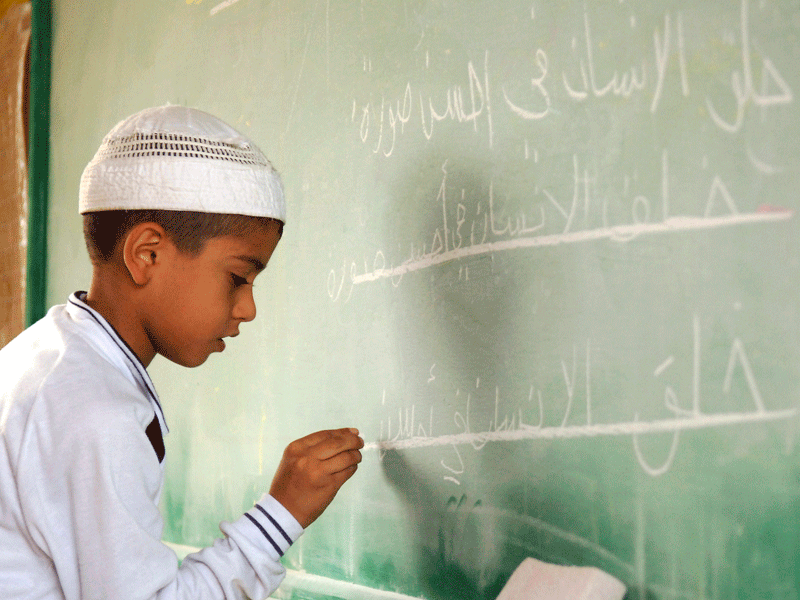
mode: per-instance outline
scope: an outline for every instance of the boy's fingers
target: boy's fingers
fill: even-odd
[[[314,434],[303,439],[307,445],[305,450],[319,460],[327,460],[343,452],[360,449],[364,446],[364,442],[358,435],[347,429],[342,430],[335,430],[324,432],[317,432],[321,434],[328,434],[318,436]],[[316,442],[309,444],[308,437],[311,437]]]
[[[340,429],[317,431],[297,440],[292,443],[308,448],[312,447],[331,439],[353,439],[358,437],[358,430],[353,428],[344,428]]]
[[[330,471],[330,477],[337,489],[357,471],[361,458],[359,451],[352,451],[358,456],[348,456],[343,454],[331,460],[337,463]]]
[[[354,464],[345,469],[333,474],[332,476],[337,490],[351,477],[354,475],[357,469],[357,465]]]
[[[324,461],[326,471],[331,474],[336,474],[348,469],[356,467],[362,461],[362,454],[357,450],[351,450],[339,453],[331,458]]]

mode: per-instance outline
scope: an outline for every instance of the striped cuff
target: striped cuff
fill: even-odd
[[[254,533],[250,538],[259,537],[263,540],[265,545],[275,551],[278,557],[282,557],[288,549],[300,536],[304,531],[302,527],[290,513],[276,500],[266,493],[255,505],[252,509],[245,513],[243,518],[249,521]]]

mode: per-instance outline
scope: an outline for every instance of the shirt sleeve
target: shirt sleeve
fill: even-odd
[[[266,598],[278,587],[286,572],[279,559],[304,530],[285,508],[267,494],[239,520],[220,525],[224,536],[209,547],[186,557],[179,568],[176,554],[160,541],[164,523],[157,504],[163,476],[157,457],[135,410],[89,402],[91,409],[67,411],[50,401],[39,405],[48,408],[34,417],[25,445],[24,460],[20,462],[20,488],[27,528],[42,551],[51,558],[66,600],[104,600],[108,598],[138,600],[235,600]]]
[[[220,590],[208,598],[265,598],[275,591],[285,575],[285,570],[279,560],[290,546],[302,533],[302,528],[286,509],[272,497],[265,494],[253,508],[233,523],[222,522],[221,529],[225,537],[216,541],[214,545],[187,556],[184,560],[174,580],[160,590],[156,597],[160,600],[176,598],[207,598],[203,593],[203,586]],[[221,573],[234,573],[235,577],[219,578]],[[243,560],[247,568],[240,568]]]

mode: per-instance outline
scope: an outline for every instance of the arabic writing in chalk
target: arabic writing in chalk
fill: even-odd
[[[433,407],[418,412],[415,404],[399,407],[393,416],[390,412],[381,420],[377,440],[366,445],[366,450],[378,450],[382,457],[387,451],[442,447],[450,449],[440,462],[445,480],[458,485],[465,470],[461,447],[468,446],[478,452],[490,443],[569,439],[602,436],[631,436],[636,458],[642,469],[651,476],[660,476],[668,471],[676,456],[681,432],[771,421],[784,421],[797,417],[797,408],[769,409],[762,396],[742,340],[736,337],[732,340],[727,358],[726,374],[719,393],[724,399],[731,395],[733,378],[738,377],[751,404],[748,410],[704,413],[701,386],[703,364],[700,321],[695,314],[692,323],[691,360],[691,389],[682,399],[670,383],[664,383],[663,406],[665,417],[644,422],[636,412],[629,418],[610,423],[598,423],[593,420],[591,341],[586,342],[583,360],[583,422],[575,422],[573,414],[579,399],[578,374],[579,359],[576,347],[570,360],[561,360],[564,398],[550,398],[551,402],[561,402],[564,407],[561,423],[546,423],[543,390],[531,384],[528,397],[521,401],[503,398],[499,387],[495,387],[489,398],[483,394],[479,377],[472,390],[456,390],[454,399],[459,409],[443,417]],[[659,433],[672,433],[672,438],[667,455],[659,464],[646,458],[640,446],[640,437]],[[674,367],[675,357],[669,356],[654,368],[653,377],[661,380]],[[478,423],[475,416],[476,405],[482,406],[484,415],[487,402],[493,407],[487,422]],[[385,391],[380,405],[386,406],[387,399]]]

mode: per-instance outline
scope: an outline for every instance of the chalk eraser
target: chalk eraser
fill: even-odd
[[[513,573],[496,600],[622,600],[627,587],[619,580],[596,567],[580,566],[566,566],[551,564],[527,557]]]

